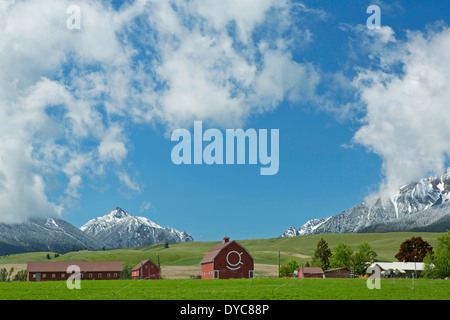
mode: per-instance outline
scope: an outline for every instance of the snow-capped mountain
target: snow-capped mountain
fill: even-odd
[[[40,251],[48,251],[62,253],[71,251],[88,249],[93,250],[100,250],[106,245],[101,242],[86,234],[73,225],[61,219],[49,218],[35,218],[19,224],[10,224],[0,223],[0,253],[5,254]]]
[[[394,195],[388,199],[377,198],[372,203],[361,203],[339,214],[323,219],[311,219],[298,229],[290,226],[280,237],[325,233],[345,233],[401,231],[415,230],[434,231],[444,231],[450,227],[450,168],[443,175],[424,178],[419,181],[403,187]]]
[[[124,248],[157,243],[170,242],[168,243],[193,241],[193,238],[185,232],[181,232],[173,228],[167,227],[162,227],[147,218],[134,216],[120,208],[117,208],[104,216],[92,219],[80,228],[86,234],[104,243],[111,248]]]
[[[289,237],[302,235],[313,234],[316,229],[330,218],[324,218],[322,219],[313,219],[309,220],[302,226],[298,229],[294,228],[296,227],[291,226],[280,236],[282,237]]]

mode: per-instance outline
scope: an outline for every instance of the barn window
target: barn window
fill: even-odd
[[[214,274],[213,278],[215,279],[219,279],[219,271],[218,270],[214,270]]]
[[[107,274],[108,279],[111,275],[110,273],[107,273]]]
[[[89,274],[89,278],[92,278],[92,274]]]
[[[65,278],[65,273],[62,273],[61,276],[63,278]]]
[[[114,277],[117,277],[117,273],[114,273]]]
[[[46,278],[46,274],[44,273],[42,276],[42,278]]]
[[[52,274],[52,278],[55,278],[57,276],[54,274]]]
[[[98,277],[101,278],[102,276],[101,272],[100,274],[99,272]]]
[[[254,271],[253,270],[249,270],[249,278],[254,278]]]

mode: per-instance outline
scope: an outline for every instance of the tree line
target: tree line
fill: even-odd
[[[15,281],[25,281],[27,278],[27,271],[25,270],[21,270],[16,273],[13,278],[11,278],[13,271],[14,273],[14,269],[12,266],[9,271],[5,268],[0,269],[0,282]]]
[[[344,267],[348,269],[352,272],[354,276],[363,276],[367,273],[367,269],[370,265],[372,261],[376,261],[377,254],[372,248],[367,241],[361,242],[355,252],[349,245],[339,241],[333,253],[324,237],[318,241],[311,260],[306,262],[305,267],[321,267],[323,271],[331,269]],[[404,241],[400,245],[399,250],[395,257],[399,262],[425,262],[425,268],[422,277],[429,278],[448,278],[450,275],[450,229],[447,233],[437,238],[437,243],[435,251],[428,242],[419,237],[413,237]],[[299,265],[295,260],[291,260],[287,264],[280,267],[279,274],[282,278],[292,276],[295,271],[299,269]]]
[[[311,261],[307,261],[304,267],[320,267],[325,270],[344,267],[352,271],[355,276],[365,275],[371,261],[375,260],[377,253],[372,248],[367,241],[360,243],[357,251],[353,251],[350,246],[342,242],[339,242],[333,253],[324,237],[323,239],[322,237],[317,244]],[[299,266],[295,260],[291,260],[288,264],[281,267],[280,270],[280,276],[284,277],[293,275],[294,271],[299,269]]]

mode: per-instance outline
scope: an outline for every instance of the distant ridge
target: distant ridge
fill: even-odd
[[[41,251],[48,251],[62,253],[72,251],[89,249],[90,250],[101,250],[105,244],[90,236],[80,230],[71,224],[61,219],[49,218],[34,218],[19,224],[10,224],[0,223],[0,254],[6,254],[30,252]]]
[[[313,234],[334,233],[353,233],[382,232],[417,231],[445,232],[450,229],[450,168],[443,175],[424,178],[419,181],[400,188],[398,192],[389,199],[378,198],[372,204],[361,203],[339,214],[323,219],[314,219],[307,221],[304,225],[297,229],[291,226],[280,237],[288,237]]]

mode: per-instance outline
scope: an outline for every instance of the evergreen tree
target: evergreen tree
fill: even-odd
[[[330,266],[330,264],[329,260],[332,255],[331,249],[329,247],[327,242],[322,238],[318,241],[318,242],[311,262],[312,266],[320,267],[324,270],[328,270]]]

